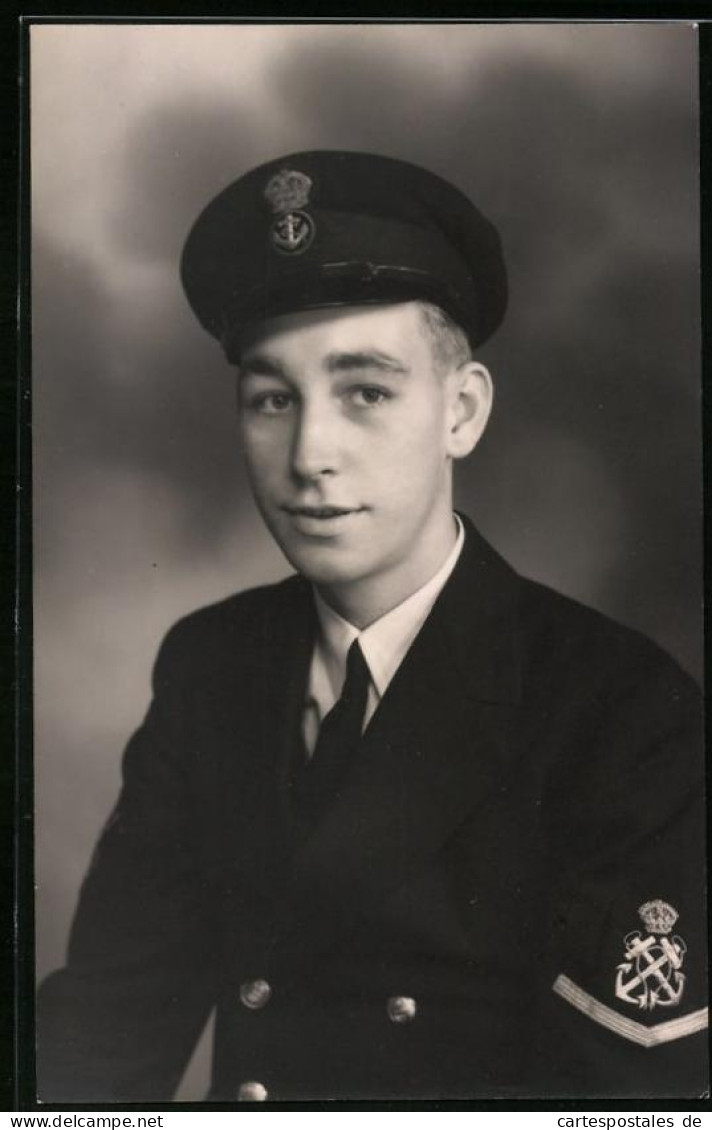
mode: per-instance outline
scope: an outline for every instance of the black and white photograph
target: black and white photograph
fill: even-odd
[[[97,22],[36,22],[28,29],[31,208],[35,914],[37,1102],[61,1104],[293,1104],[430,1101],[679,1100],[709,1095],[702,676],[702,463],[698,28],[692,22]]]

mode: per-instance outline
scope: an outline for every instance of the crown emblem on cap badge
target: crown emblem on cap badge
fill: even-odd
[[[312,241],[316,230],[312,217],[302,209],[308,204],[313,182],[307,175],[299,171],[284,168],[271,177],[264,190],[264,195],[276,216],[270,230],[272,243],[276,249],[286,254],[298,254],[306,250]]]
[[[299,171],[284,168],[271,177],[264,191],[264,195],[275,213],[281,213],[296,209],[302,209],[308,202],[313,182],[307,175]]]

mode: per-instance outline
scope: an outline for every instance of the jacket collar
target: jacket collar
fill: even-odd
[[[450,581],[443,591],[433,610],[432,616],[451,650],[452,660],[457,667],[469,694],[481,702],[518,703],[521,695],[521,665],[517,631],[519,587],[520,581],[516,573],[478,532],[469,518],[461,514],[465,532],[465,546]]]

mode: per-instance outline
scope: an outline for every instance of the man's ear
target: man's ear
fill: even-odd
[[[486,427],[492,407],[494,394],[492,378],[486,366],[471,360],[446,376],[448,405],[447,414],[447,434],[446,439],[448,454],[455,459],[466,457],[477,445]]]

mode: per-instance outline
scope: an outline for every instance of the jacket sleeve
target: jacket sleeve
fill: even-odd
[[[540,1034],[540,1072],[556,1095],[700,1096],[708,1089],[704,799],[701,708],[696,686],[672,661],[648,644],[625,654],[625,662],[609,664],[605,682],[591,679],[580,689],[589,704],[569,733],[566,765],[551,775],[549,803],[560,814],[550,825],[552,856],[561,879],[550,915],[551,926]]]
[[[212,933],[211,902],[200,868],[199,831],[200,813],[196,811],[194,777],[196,770],[183,732],[182,717],[186,702],[185,649],[179,626],[166,637],[154,669],[154,697],[143,725],[129,742],[123,761],[123,786],[117,804],[101,836],[83,885],[70,937],[67,966],[49,976],[39,990],[37,1018],[37,1091],[41,1102],[158,1101],[171,1098],[213,1003],[215,992],[208,942]]]

